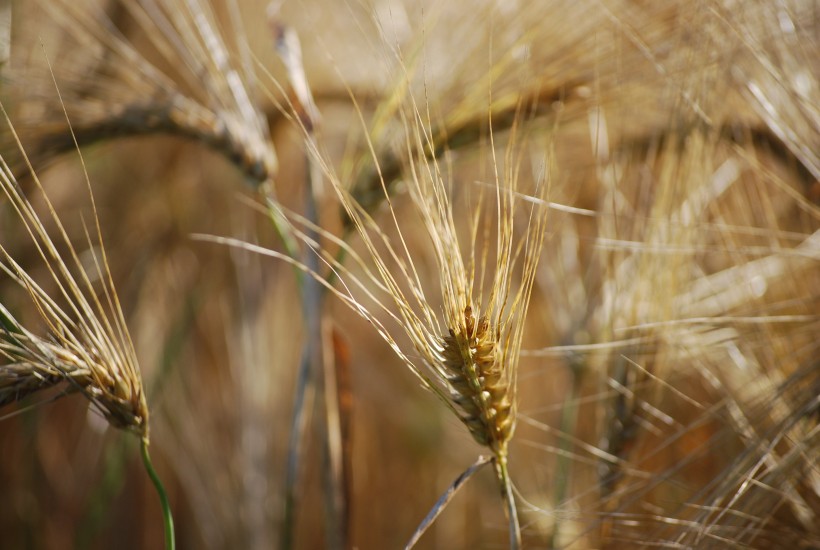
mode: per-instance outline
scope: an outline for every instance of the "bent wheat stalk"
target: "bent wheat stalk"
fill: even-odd
[[[113,427],[135,433],[140,437],[142,458],[147,471],[160,496],[164,516],[167,548],[174,548],[173,523],[167,496],[149,458],[149,412],[137,359],[108,267],[99,226],[94,227],[96,244],[86,228],[86,236],[91,252],[92,269],[85,267],[30,163],[1,102],[0,109],[28,166],[31,177],[44,200],[58,234],[57,243],[68,251],[66,255],[61,253],[32,205],[23,193],[4,158],[0,157],[0,187],[10,206],[31,239],[57,290],[55,298],[16,261],[4,245],[0,242],[0,270],[27,293],[48,334],[41,336],[23,326],[6,306],[0,302],[0,358],[6,360],[0,366],[0,407],[16,402],[38,391],[67,384],[66,392],[78,392],[85,396]],[[92,280],[101,281],[101,295],[95,290]]]
[[[98,9],[62,0],[48,3],[49,11],[66,34],[81,42],[98,42],[102,49],[92,60],[94,77],[88,78],[89,67],[78,67],[76,59],[58,64],[58,78],[64,88],[67,105],[72,115],[73,139],[62,124],[42,124],[39,120],[35,131],[37,157],[43,159],[73,149],[76,141],[83,146],[117,137],[164,133],[195,140],[223,154],[255,185],[272,179],[277,167],[277,159],[270,140],[268,123],[253,97],[255,78],[246,37],[239,24],[238,5],[228,2],[229,31],[219,24],[215,7],[207,0],[178,0],[158,3],[152,0],[120,0],[121,7],[130,16],[128,23],[141,29],[150,46],[156,53],[152,56],[136,46],[134,38],[126,38],[108,16]],[[53,94],[40,90],[37,81],[28,77],[23,104],[41,114],[43,120],[59,120],[61,106],[53,101]]]

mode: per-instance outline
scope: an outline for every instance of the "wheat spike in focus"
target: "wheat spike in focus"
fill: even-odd
[[[544,153],[528,194],[520,188],[520,151],[515,128],[508,139],[504,165],[492,155],[493,183],[474,184],[472,206],[457,209],[451,201],[452,186],[445,182],[439,162],[420,155],[412,159],[406,169],[407,195],[423,224],[432,249],[439,280],[440,303],[433,302],[425,290],[420,273],[406,243],[408,237],[389,196],[387,200],[391,234],[360,206],[314,145],[311,154],[335,190],[368,254],[362,255],[337,237],[278,205],[281,217],[289,219],[291,232],[314,250],[339,279],[341,288],[329,284],[323,276],[285,254],[231,238],[199,236],[203,240],[226,244],[283,260],[310,274],[356,313],[366,319],[414,375],[462,421],[476,441],[490,450],[510,523],[510,546],[520,546],[517,514],[507,468],[508,445],[515,428],[517,369],[527,309],[545,234],[546,206],[550,169],[549,152]],[[355,274],[310,236],[306,226],[343,248],[364,274]],[[405,128],[407,140],[425,140],[430,127],[411,105]],[[468,226],[469,247],[459,241],[457,222]],[[514,225],[527,214],[524,234],[517,237]],[[411,349],[399,343],[401,333],[410,341]],[[376,308],[364,305],[373,299]],[[496,260],[489,266],[491,253]],[[419,531],[408,547],[421,535]]]
[[[546,218],[545,198],[549,185],[549,153],[533,162],[538,165],[529,194],[520,189],[522,159],[515,127],[510,134],[503,163],[495,157],[495,145],[491,144],[491,176],[495,182],[474,184],[472,205],[452,204],[453,184],[446,182],[439,160],[429,160],[421,153],[410,160],[405,172],[409,198],[423,223],[431,246],[439,276],[440,306],[435,305],[427,297],[398,216],[388,196],[388,213],[397,237],[390,237],[358,204],[326,164],[325,171],[367,249],[377,275],[368,269],[372,282],[389,294],[377,303],[399,326],[412,343],[413,351],[403,350],[387,328],[349,293],[337,292],[356,312],[366,317],[415,375],[457,415],[477,442],[490,449],[511,524],[511,546],[520,544],[514,500],[507,471],[508,444],[515,428],[517,367],[527,309],[544,238]],[[421,152],[430,138],[430,123],[425,121],[411,97],[404,117],[406,142]],[[515,236],[514,224],[524,212],[529,216],[523,236]],[[334,264],[347,291],[353,286],[342,265]],[[458,224],[468,226],[469,244],[459,240]]]
[[[449,335],[444,337],[443,365],[451,372],[447,379],[454,391],[453,400],[463,411],[462,419],[478,443],[489,447],[498,455],[506,455],[506,444],[512,434],[514,426],[514,417],[509,393],[509,382],[499,361],[496,339],[490,328],[486,317],[481,317],[477,322],[472,312],[472,307],[465,308],[463,324],[458,327],[458,332],[451,328]]]

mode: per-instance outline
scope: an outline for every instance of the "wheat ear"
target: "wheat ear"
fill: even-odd
[[[341,289],[331,285],[321,273],[288,255],[234,239],[198,235],[197,238],[237,247],[282,260],[310,275],[355,312],[367,320],[413,374],[461,420],[476,441],[490,450],[510,524],[510,547],[520,547],[520,532],[508,468],[508,445],[515,428],[517,368],[525,317],[535,272],[543,242],[547,210],[543,200],[529,202],[529,219],[525,238],[515,239],[513,221],[525,201],[517,189],[518,173],[511,167],[506,174],[499,174],[493,187],[497,219],[495,247],[497,261],[487,294],[478,298],[481,265],[492,243],[474,243],[463,253],[456,234],[453,208],[443,179],[435,164],[422,159],[411,167],[410,196],[425,224],[440,274],[440,291],[444,308],[442,317],[427,298],[402,235],[402,228],[391,206],[392,221],[399,235],[398,246],[346,191],[317,149],[312,152],[335,189],[368,252],[363,258],[342,241],[303,218],[278,206],[278,216],[290,222],[290,233],[310,247],[340,283]],[[367,282],[375,286],[373,291],[310,235],[313,231],[343,248],[362,269]],[[516,146],[509,144],[507,166],[516,167],[519,163],[512,153]],[[410,338],[411,350],[396,342],[400,332]],[[535,193],[542,198],[548,187],[545,180],[536,185]],[[472,237],[477,240],[480,215],[474,215]],[[365,296],[377,305],[373,312],[362,304]],[[381,321],[379,312],[386,314],[395,325]],[[471,257],[469,271],[462,258],[462,253]],[[546,168],[541,177],[549,177]]]
[[[0,367],[0,406],[15,402],[35,392],[67,382],[68,390],[81,392],[103,415],[111,426],[136,433],[140,438],[143,463],[160,497],[165,525],[166,549],[171,550],[175,547],[173,522],[169,503],[163,486],[152,465],[149,454],[149,412],[135,352],[109,269],[92,194],[96,242],[101,253],[92,252],[93,270],[87,271],[29,161],[2,103],[0,109],[21,152],[38,191],[43,195],[51,220],[57,226],[58,242],[69,251],[63,256],[35,210],[20,188],[4,158],[0,157],[0,187],[33,243],[55,286],[60,300],[68,304],[63,307],[17,263],[6,248],[0,243],[1,270],[26,291],[47,330],[47,336],[39,336],[19,323],[4,305],[0,302],[0,356],[8,361]],[[92,287],[93,278],[102,282],[102,296]],[[86,227],[86,238],[92,251],[95,243]],[[83,164],[89,193],[90,184]]]
[[[38,390],[66,380],[70,383],[69,389],[82,392],[95,404],[113,426],[135,432],[143,438],[148,438],[148,410],[136,358],[107,268],[105,257],[93,256],[94,273],[87,273],[50,202],[45,197],[52,219],[57,225],[60,239],[68,250],[68,258],[63,257],[27,198],[23,195],[4,159],[0,159],[0,186],[36,247],[68,308],[61,307],[11,256],[0,243],[0,252],[4,260],[2,270],[26,291],[48,330],[48,337],[42,337],[23,327],[5,307],[0,305],[4,328],[0,349],[10,363],[4,368],[0,394],[0,404],[5,404]],[[91,278],[97,278],[104,283],[102,298],[98,297],[91,284]],[[32,169],[32,178],[42,193],[42,185]],[[76,279],[72,272],[72,268],[80,275]]]
[[[460,245],[455,221],[460,212],[455,210],[437,162],[429,162],[423,154],[408,166],[409,195],[425,226],[440,275],[439,289],[444,311],[443,318],[428,299],[402,235],[403,230],[385,190],[393,227],[399,233],[396,245],[353,198],[324,159],[314,142],[308,142],[317,163],[324,171],[369,253],[365,259],[352,255],[365,268],[366,278],[384,293],[380,297],[373,294],[335,258],[326,252],[311,234],[319,229],[310,221],[280,210],[292,222],[291,233],[313,248],[343,285],[343,290],[334,289],[315,269],[279,253],[230,239],[208,238],[285,260],[312,275],[360,315],[368,319],[413,373],[464,423],[474,440],[490,449],[510,522],[510,545],[515,548],[520,545],[520,533],[508,469],[508,445],[515,428],[517,365],[527,308],[544,237],[547,209],[541,205],[547,189],[548,170],[545,165],[533,192],[541,200],[529,202],[529,219],[525,237],[517,239],[513,228],[516,215],[521,213],[523,200],[518,189],[520,159],[515,156],[519,144],[512,136],[508,144],[504,173],[497,173],[495,184],[478,186],[479,201],[475,212],[467,211],[472,241],[468,247]],[[415,143],[417,152],[431,139],[418,109],[411,104],[406,122],[408,143]],[[397,330],[388,328],[356,298],[357,289],[366,292],[398,325]],[[487,188],[493,188],[495,224],[481,213]],[[402,349],[393,334],[402,331],[412,343],[412,349]],[[497,257],[494,268],[484,264],[491,248]],[[486,272],[490,272],[488,292],[482,292]],[[490,242],[479,241],[479,227],[483,226],[482,238]],[[334,238],[325,231],[318,230],[321,235]],[[345,250],[351,250],[336,238]]]

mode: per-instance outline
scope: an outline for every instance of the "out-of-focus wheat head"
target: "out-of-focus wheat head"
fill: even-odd
[[[4,305],[0,304],[2,331],[0,335],[0,352],[6,361],[0,368],[0,406],[18,401],[37,391],[56,386],[64,382],[66,393],[78,391],[87,397],[114,427],[132,431],[148,440],[148,410],[137,360],[111,279],[101,239],[96,244],[88,237],[90,263],[84,264],[65,232],[33,169],[30,173],[38,191],[42,192],[50,216],[58,229],[57,241],[65,246],[67,253],[61,253],[4,160],[0,157],[0,184],[8,203],[6,208],[15,214],[25,233],[30,236],[58,291],[58,297],[54,298],[17,263],[1,242],[0,249],[4,259],[0,269],[26,292],[40,315],[42,335],[21,325]],[[91,281],[97,281],[100,288],[96,290]],[[92,229],[99,237],[99,226]]]
[[[238,6],[231,2],[218,6],[202,0],[176,0],[172,2],[142,0],[117,3],[105,9],[100,5],[67,1],[47,2],[42,7],[78,45],[94,46],[84,49],[81,56],[71,55],[64,43],[61,50],[52,52],[57,79],[60,84],[77,140],[83,145],[123,136],[165,133],[183,136],[205,144],[224,154],[239,167],[252,183],[259,184],[273,177],[278,161],[271,145],[267,120],[254,97],[256,81],[254,65],[239,18]],[[28,133],[37,149],[31,153],[35,160],[42,160],[72,148],[73,144],[49,94],[48,81],[39,80],[29,67],[21,67],[19,73],[10,70],[9,78],[27,82],[18,107],[28,119],[36,122]],[[118,24],[128,25],[128,39]]]
[[[556,214],[555,261],[544,263],[535,286],[550,295],[555,348],[525,352],[526,356],[560,357],[574,389],[557,420],[540,422],[543,412],[523,411],[533,446],[543,445],[534,433],[555,434],[553,493],[533,498],[542,508],[543,527],[554,545],[672,546],[691,547],[817,545],[820,497],[817,461],[820,430],[817,423],[819,370],[816,334],[820,325],[818,222],[820,215],[815,198],[818,127],[817,18],[805,3],[746,3],[742,11],[712,2],[705,11],[677,6],[675,32],[650,40],[651,32],[665,27],[653,21],[641,27],[632,13],[612,9],[607,15],[641,51],[639,57],[620,56],[626,67],[649,60],[667,95],[648,80],[657,97],[648,102],[648,110],[671,99],[665,121],[652,122],[653,114],[638,115],[628,103],[641,97],[612,89],[586,112],[593,173],[574,168],[585,185],[594,181],[595,194],[583,201],[588,210]],[[642,122],[650,127],[636,135],[632,130]],[[563,189],[554,184],[556,201]],[[571,474],[571,487],[560,479]]]

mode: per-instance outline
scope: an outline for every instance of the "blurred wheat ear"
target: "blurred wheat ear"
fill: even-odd
[[[36,124],[29,132],[33,145],[29,151],[36,164],[73,148],[75,138],[81,146],[119,137],[161,133],[181,136],[206,145],[221,153],[238,167],[255,186],[272,178],[277,168],[277,159],[270,141],[268,122],[252,96],[256,79],[246,38],[239,22],[238,7],[229,1],[227,8],[228,26],[220,26],[214,6],[206,0],[179,0],[157,3],[150,0],[126,1],[117,4],[125,22],[140,29],[147,45],[137,47],[102,9],[78,4],[68,0],[47,3],[50,14],[66,34],[81,42],[95,41],[100,48],[95,55],[83,55],[81,61],[71,58],[55,64],[68,111],[71,115],[74,137],[70,138],[47,84],[25,73],[26,95],[20,98],[22,109],[38,113]]]

